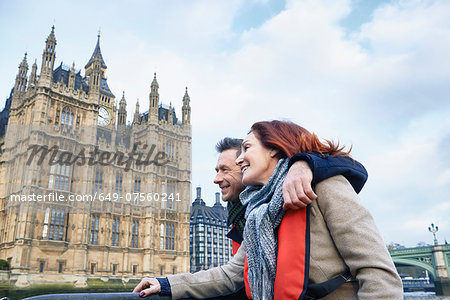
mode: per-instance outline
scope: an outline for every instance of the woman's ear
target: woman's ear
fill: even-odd
[[[277,156],[279,154],[279,150],[274,148],[273,147],[270,151],[270,155],[272,158]]]

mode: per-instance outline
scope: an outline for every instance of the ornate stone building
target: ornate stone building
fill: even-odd
[[[189,244],[191,149],[190,99],[186,89],[183,99],[181,120],[177,118],[174,107],[160,103],[156,73],[151,83],[148,112],[140,113],[137,103],[132,123],[127,125],[126,99],[124,93],[117,107],[114,95],[108,86],[105,73],[107,68],[101,53],[99,36],[94,52],[85,67],[84,76],[73,65],[69,67],[62,64],[54,68],[56,40],[53,28],[45,43],[40,72],[35,62],[28,77],[27,54],[20,64],[13,90],[0,117],[0,177],[0,258],[10,262],[10,282],[19,287],[42,282],[71,282],[78,286],[85,286],[89,278],[120,279],[139,278],[143,276],[156,276],[189,271]]]

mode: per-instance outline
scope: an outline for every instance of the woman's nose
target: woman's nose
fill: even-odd
[[[243,153],[241,153],[237,159],[236,158],[235,162],[237,165],[243,164],[242,163],[244,159],[243,158]]]

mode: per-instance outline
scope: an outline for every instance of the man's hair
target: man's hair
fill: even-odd
[[[241,152],[242,139],[226,137],[227,138],[225,138],[221,140],[217,143],[215,148],[218,153],[222,153],[224,151],[231,149],[236,149],[237,151],[237,156],[239,156]]]

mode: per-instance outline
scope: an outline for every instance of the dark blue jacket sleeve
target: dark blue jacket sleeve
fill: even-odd
[[[171,296],[171,287],[169,282],[167,278],[168,277],[163,277],[165,278],[155,278],[159,281],[161,288],[161,290],[159,294],[162,296]]]
[[[350,183],[353,187],[356,193],[360,192],[368,178],[368,174],[363,165],[349,157],[333,157],[326,154],[321,154],[312,152],[310,153],[299,153],[290,158],[289,167],[297,161],[302,160],[308,163],[313,173],[312,186],[325,179],[338,175],[343,175]]]

